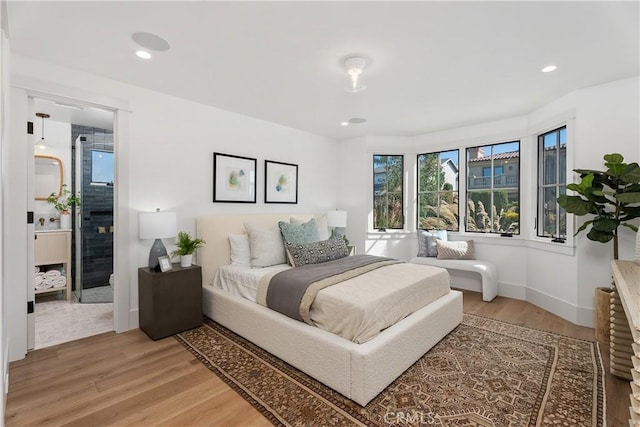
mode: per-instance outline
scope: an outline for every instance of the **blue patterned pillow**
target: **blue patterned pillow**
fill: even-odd
[[[295,267],[311,264],[316,264],[343,258],[349,255],[349,251],[343,239],[341,238],[332,238],[327,240],[309,243],[285,243],[290,263]]]
[[[437,257],[437,246],[436,241],[438,240],[447,241],[447,230],[434,230],[430,231],[424,230],[417,230],[418,240],[418,252],[417,257]]]
[[[305,223],[297,224],[293,224],[283,221],[279,221],[278,225],[285,243],[307,243],[316,242],[320,240],[317,226],[315,218],[313,218]]]

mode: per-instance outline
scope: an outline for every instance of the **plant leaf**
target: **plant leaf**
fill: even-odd
[[[626,164],[622,163],[606,163],[605,165],[608,169],[608,173],[614,176],[619,178],[624,172],[627,166]]]
[[[592,228],[587,235],[588,238],[593,241],[597,241],[602,243],[606,243],[613,239],[614,235],[612,232],[606,232],[597,230],[593,228]]]
[[[604,154],[603,159],[608,163],[619,163],[617,164],[623,163],[624,159],[624,158],[621,154],[617,153],[611,153],[609,154]]]
[[[576,196],[561,195],[557,198],[558,204],[568,212],[581,216],[590,213],[594,210],[594,203],[590,201],[586,201],[581,198],[582,197]]]
[[[621,180],[626,183],[640,183],[640,166],[636,163],[628,164],[623,172],[620,176]]]
[[[587,228],[592,222],[593,224],[593,220],[589,220],[585,222],[584,222],[576,232],[574,235],[574,236],[576,235]]]
[[[571,184],[567,184],[566,188],[569,190],[582,194],[583,192],[583,190],[578,184],[574,183],[569,183]]]
[[[612,232],[616,230],[620,223],[619,220],[614,219],[610,218],[597,218],[593,220],[593,228],[596,230],[606,232]]]
[[[628,206],[624,206],[621,210],[621,215],[620,220],[623,221],[627,221],[635,218],[639,218],[640,216],[640,206],[636,207]]]
[[[633,224],[628,223],[624,223],[620,225],[627,227],[636,232],[638,232],[638,227]]]
[[[615,194],[616,193],[612,190],[604,191],[606,190],[595,190],[591,193],[597,196],[603,196],[607,195],[614,196]]]
[[[615,197],[619,202],[626,203],[634,204],[635,203],[640,203],[640,192],[627,192],[616,195]]]

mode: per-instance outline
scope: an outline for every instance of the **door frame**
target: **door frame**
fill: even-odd
[[[12,109],[10,115],[11,145],[25,147],[20,154],[26,156],[21,160],[28,160],[29,145],[26,124],[29,119],[27,106],[29,98],[38,98],[63,102],[109,110],[114,113],[114,149],[116,153],[114,168],[115,181],[114,196],[114,322],[113,328],[115,332],[125,332],[137,324],[131,309],[131,264],[130,259],[131,247],[129,236],[131,217],[128,185],[130,173],[129,162],[129,121],[130,115],[129,102],[115,98],[20,75],[12,75],[11,86]],[[27,331],[28,323],[26,309],[28,301],[25,285],[28,281],[28,275],[34,268],[33,253],[29,259],[28,247],[27,253],[15,258],[24,260],[16,266],[16,277],[23,276],[21,280],[7,283],[8,299],[16,302],[17,308],[8,312],[8,334],[10,338],[10,361],[24,358],[27,352]],[[33,243],[27,239],[33,239],[33,223],[28,228],[25,223],[14,225],[19,228],[14,241],[4,241],[8,248],[19,242],[18,247],[24,247],[24,242],[29,242],[33,252]],[[23,209],[29,205],[18,204],[10,207],[16,218],[25,215]],[[9,171],[14,174],[27,174],[28,170]],[[29,180],[24,175],[20,180]]]

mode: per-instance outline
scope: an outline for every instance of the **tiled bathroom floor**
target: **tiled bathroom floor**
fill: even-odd
[[[35,309],[35,349],[47,347],[113,330],[113,303],[82,304],[74,301],[68,302],[62,299],[45,298],[36,300]]]

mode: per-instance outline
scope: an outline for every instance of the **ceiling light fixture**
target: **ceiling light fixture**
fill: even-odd
[[[143,59],[150,59],[152,56],[150,51],[159,52],[163,52],[170,49],[169,43],[164,39],[154,34],[143,32],[136,32],[131,35],[132,40],[143,49],[137,50],[136,55]]]
[[[151,33],[141,32],[136,32],[131,35],[133,41],[142,47],[149,50],[161,52],[166,51],[170,49],[170,44],[166,40],[161,37]]]
[[[348,74],[348,82],[344,89],[348,92],[355,93],[362,91],[366,89],[366,85],[362,84],[362,79],[361,77],[363,69],[366,64],[365,58],[353,56],[346,59],[344,63]]]
[[[341,122],[340,125],[343,126],[347,126],[350,124],[347,122]]]
[[[43,150],[47,148],[47,147],[44,141],[45,141],[44,132],[44,119],[50,117],[50,115],[46,113],[41,113],[39,112],[35,114],[36,116],[42,119],[41,134],[41,141],[38,146],[39,149]]]
[[[137,49],[136,54],[139,58],[145,59],[149,59],[151,58],[151,54],[149,52],[142,50],[138,50]]]
[[[541,70],[541,72],[546,73],[554,71],[557,69],[557,66],[553,65],[549,65],[545,67]]]

